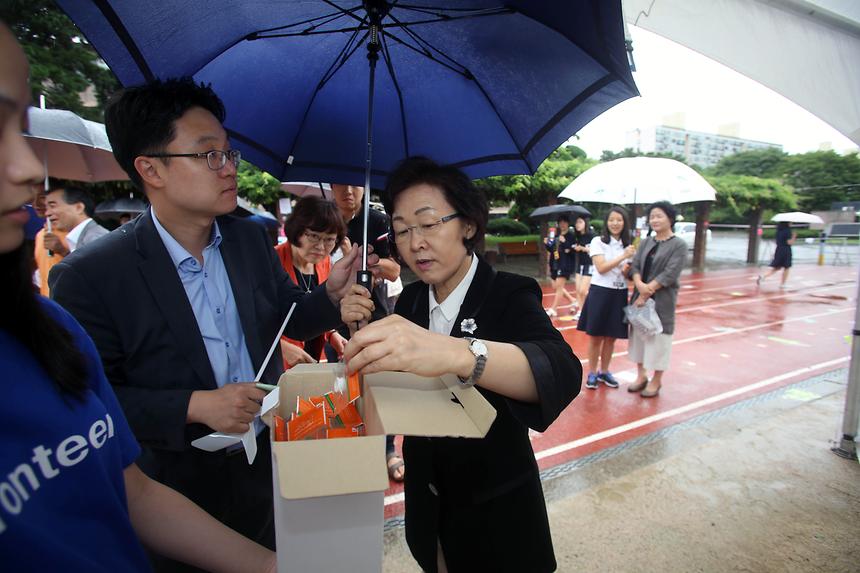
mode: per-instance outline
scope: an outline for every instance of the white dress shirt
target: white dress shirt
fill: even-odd
[[[70,252],[75,251],[79,239],[81,234],[86,226],[92,219],[91,218],[87,218],[74,227],[66,236],[65,240],[68,246]]]
[[[466,295],[475,275],[478,264],[477,256],[473,254],[469,270],[457,286],[442,303],[437,303],[432,285],[429,289],[429,331],[449,336]]]

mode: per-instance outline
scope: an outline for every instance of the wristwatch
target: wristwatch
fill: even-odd
[[[487,346],[479,339],[468,337],[463,338],[469,341],[469,349],[475,358],[475,366],[469,378],[465,379],[458,376],[459,381],[462,387],[466,388],[474,386],[479,380],[485,368],[488,354]]]

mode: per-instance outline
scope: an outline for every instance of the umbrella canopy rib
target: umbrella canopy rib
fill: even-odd
[[[328,81],[348,60],[364,43],[369,34],[369,30],[365,32],[360,41],[356,42],[351,51],[347,54],[351,43],[359,33],[358,28],[350,38],[338,54],[315,88],[314,92],[305,108],[303,115],[289,148],[289,157],[295,156],[295,150],[317,96]],[[283,172],[279,178],[283,178],[285,174]]]
[[[111,5],[107,0],[94,0],[94,4],[108,22],[119,39],[128,51],[130,56],[147,82],[153,81],[156,77],[140,50],[136,43],[132,38],[127,29]]]
[[[468,80],[473,82],[489,105],[508,134],[512,142],[516,147],[519,154],[530,170],[534,171],[536,168],[532,166],[526,157],[524,151],[514,135],[510,127],[499,112],[495,103],[490,97],[486,90],[468,68],[455,60],[422,38],[416,33],[405,27],[402,29],[419,44],[425,46],[425,51],[418,50],[393,35],[383,32],[383,36],[390,37],[406,47],[414,50],[431,60],[453,71],[462,75]],[[457,70],[451,66],[444,63],[430,53],[427,49],[431,49],[451,62],[455,65],[460,67],[462,71]],[[513,13],[512,10],[504,13]]]
[[[381,48],[382,58],[385,64],[397,95],[400,110],[401,124],[401,129],[405,153],[405,157],[410,157],[408,132],[403,94],[394,69],[390,54],[386,34],[381,35]]]
[[[544,125],[532,138],[521,152],[525,159],[525,154],[529,153],[532,149],[540,140],[575,108],[600,90],[616,80],[612,74],[607,74],[601,78],[571,100],[548,121]]]
[[[314,29],[332,22],[345,16],[352,15],[363,7],[359,5],[350,9],[346,9],[335,6],[336,11],[332,13],[310,18],[290,24],[259,30],[248,35],[246,39],[250,40],[257,39],[257,35],[273,32],[314,22],[319,22],[299,33],[289,35],[310,35]]]

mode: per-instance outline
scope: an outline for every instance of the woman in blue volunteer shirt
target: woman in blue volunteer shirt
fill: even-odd
[[[601,235],[593,238],[589,246],[589,253],[593,263],[593,274],[588,294],[576,329],[586,332],[589,336],[588,354],[590,371],[586,383],[587,388],[596,389],[601,381],[610,388],[618,388],[619,384],[609,369],[616,339],[628,339],[628,332],[623,310],[627,303],[628,285],[626,274],[636,249],[631,243],[627,213],[622,207],[614,206],[607,213]]]
[[[140,451],[106,378],[92,341],[71,316],[54,303],[35,294],[30,279],[30,260],[23,246],[23,228],[29,217],[25,208],[43,177],[42,164],[33,154],[21,133],[26,130],[29,94],[27,61],[10,31],[0,22],[0,131],[0,385],[4,398],[0,403],[0,555],[3,571],[42,571],[131,572],[151,569],[141,541],[153,550],[208,570],[274,571],[274,554],[226,528],[185,498],[145,476],[133,462]]]

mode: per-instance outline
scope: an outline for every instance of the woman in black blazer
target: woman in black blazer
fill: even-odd
[[[351,372],[404,371],[426,376],[456,373],[464,385],[474,385],[498,412],[494,423],[484,439],[406,437],[403,450],[409,469],[405,482],[406,512],[406,538],[414,557],[425,571],[555,571],[556,565],[539,473],[527,432],[528,427],[544,432],[581,389],[581,364],[542,309],[540,288],[533,279],[494,270],[472,251],[483,238],[488,215],[486,199],[458,169],[440,166],[423,157],[406,160],[388,179],[386,209],[392,216],[392,239],[397,255],[421,279],[405,287],[392,315],[357,331],[344,352]],[[369,299],[355,295],[343,299],[343,316],[367,314]]]

